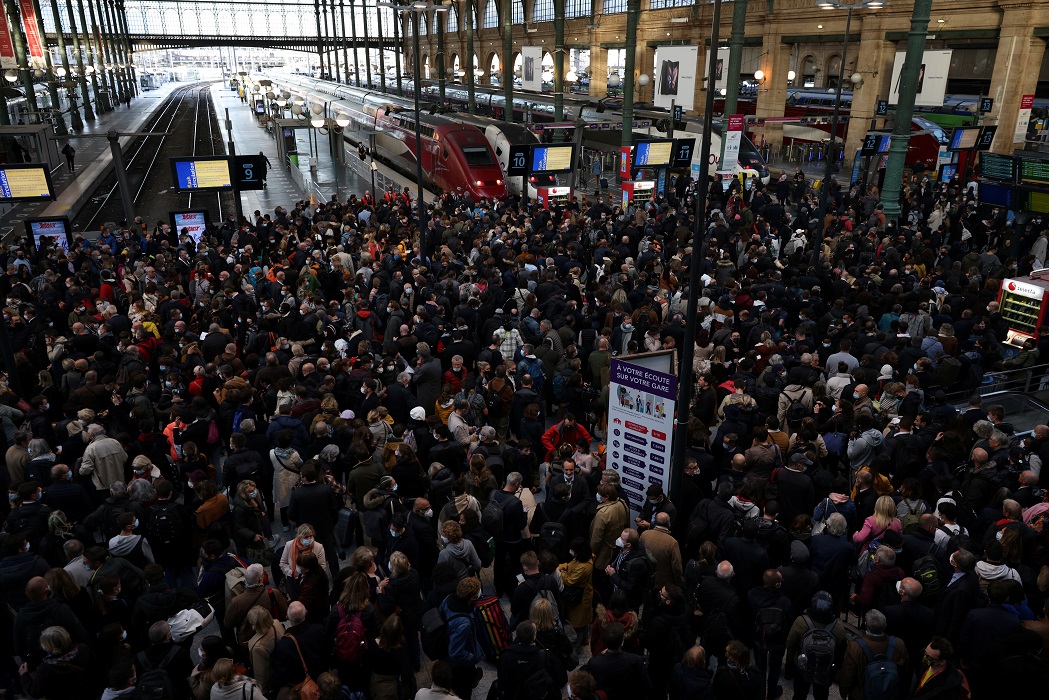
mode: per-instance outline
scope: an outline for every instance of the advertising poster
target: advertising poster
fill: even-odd
[[[735,171],[738,164],[738,158],[744,126],[744,115],[740,114],[729,115],[725,141],[724,142],[724,152],[721,164],[721,170],[730,171]]]
[[[727,79],[726,72],[728,65],[730,50],[727,48],[719,48],[717,52],[716,66],[713,84],[715,89],[720,90],[726,87]],[[710,60],[710,51],[708,50],[706,54],[706,61],[704,65],[704,77],[707,74]]]
[[[60,246],[67,249],[72,246],[72,238],[69,221],[65,218],[51,218],[47,219],[27,219],[26,224],[35,246],[38,251],[45,251],[54,246]]]
[[[522,64],[522,89],[538,92],[542,92],[542,58],[543,48],[539,46],[525,46],[521,48]]]
[[[197,243],[206,234],[207,220],[206,212],[200,211],[191,211],[189,212],[173,212],[171,215],[173,227],[179,237],[185,232]]]
[[[623,488],[635,518],[646,498],[647,487],[652,484],[660,484],[666,492],[669,487],[677,379],[675,375],[651,369],[618,359],[612,359],[610,371],[607,452],[608,466],[620,474]]]
[[[1035,96],[1032,94],[1022,96],[1021,103],[1013,138],[1013,143],[1023,143],[1026,139],[1032,111]]]
[[[19,6],[27,45],[30,55],[31,63],[36,69],[45,67],[44,54],[45,48],[40,32],[33,0],[19,0]]]
[[[656,48],[655,57],[655,83],[654,106],[669,109],[672,102],[687,111],[693,109],[696,84],[696,73],[698,54],[698,46],[661,46]]]
[[[943,106],[952,54],[951,50],[924,51],[916,86],[915,105],[920,106]],[[897,52],[894,61],[890,93],[888,101],[890,105],[898,105],[900,93],[902,72],[906,52]]]

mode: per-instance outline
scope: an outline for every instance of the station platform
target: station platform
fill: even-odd
[[[226,108],[232,127],[234,146],[237,154],[251,154],[264,153],[270,162],[267,174],[267,189],[241,192],[244,213],[250,219],[255,211],[271,214],[277,206],[289,207],[296,202],[313,196],[315,201],[328,200],[335,193],[336,171],[333,167],[331,154],[327,147],[327,135],[318,135],[319,153],[310,150],[310,127],[304,126],[295,130],[299,162],[298,169],[280,161],[276,140],[277,132],[263,127],[247,102],[243,102],[234,91],[222,84],[216,84],[211,88],[220,124],[224,124]],[[343,140],[344,162],[338,166],[338,189],[342,202],[352,193],[359,197],[372,187],[370,160],[360,160],[353,142]],[[416,182],[378,162],[375,176],[375,189],[381,194],[389,184],[400,191],[407,186],[414,197],[416,193]],[[317,161],[316,174],[310,173],[309,162],[311,151]],[[432,192],[424,191],[424,199],[429,202],[435,196]]]
[[[70,173],[64,161],[51,174],[57,197],[51,202],[14,204],[0,215],[0,238],[4,243],[24,234],[24,222],[26,218],[66,216],[73,220],[98,185],[112,168],[112,154],[106,134],[110,131],[131,132],[140,130],[167,96],[183,83],[168,83],[158,89],[146,92],[142,90],[131,102],[130,108],[120,105],[113,111],[97,114],[92,122],[85,121],[83,129],[58,138],[58,151],[68,142],[76,149],[74,171]],[[127,149],[134,137],[126,136],[120,139],[121,149]]]

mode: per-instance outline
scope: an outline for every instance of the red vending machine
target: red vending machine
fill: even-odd
[[[555,186],[553,187],[536,187],[536,198],[541,208],[549,210],[553,206],[557,205],[566,207],[572,198],[572,188],[563,186]]]
[[[1001,286],[999,300],[1001,316],[1007,321],[1009,328],[1006,343],[1020,348],[1026,338],[1037,338],[1037,328],[1045,324],[1049,305],[1049,270],[1042,270],[1025,277],[1003,279]]]

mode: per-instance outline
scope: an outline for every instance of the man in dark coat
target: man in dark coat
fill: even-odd
[[[583,668],[593,676],[597,684],[597,689],[603,691],[609,700],[631,700],[635,698],[647,697],[651,686],[649,677],[645,670],[643,658],[639,655],[622,651],[624,629],[620,623],[611,623],[604,626],[603,639],[606,648],[602,653],[591,658]]]
[[[950,564],[953,571],[952,576],[936,608],[933,631],[936,635],[944,637],[956,645],[960,640],[963,622],[970,611],[978,606],[980,594],[979,579],[975,572],[976,558],[971,552],[959,549],[950,556]]]
[[[289,518],[298,524],[309,523],[313,527],[317,542],[323,545],[333,580],[339,569],[339,560],[334,533],[339,510],[339,503],[334,492],[320,477],[320,471],[312,461],[306,463],[301,470],[302,482],[301,486],[293,490],[288,509]]]
[[[290,604],[288,608],[288,628],[285,634],[276,644],[271,656],[271,687],[275,690],[296,685],[304,680],[307,669],[311,678],[318,678],[327,668],[331,644],[322,624],[306,622],[307,611],[303,604],[297,601]],[[303,668],[303,658],[306,662],[306,669]]]
[[[882,610],[886,617],[887,625],[886,632],[903,640],[907,647],[911,660],[911,668],[919,668],[924,648],[932,637],[935,614],[932,609],[918,602],[922,593],[922,585],[916,579],[908,577],[896,583],[901,602],[893,605],[885,606]]]
[[[387,387],[383,402],[394,422],[408,425],[410,418],[410,413],[413,408],[422,405],[408,387],[411,375],[405,372],[398,374],[394,382]]]
[[[517,625],[514,643],[502,653],[499,661],[498,674],[498,683],[504,700],[552,700],[560,698],[560,690],[567,682],[567,673],[562,663],[554,652],[540,647],[536,644],[536,625],[527,619]],[[539,693],[538,689],[530,687],[529,680],[542,669],[546,670],[553,684],[546,694]]]
[[[847,587],[849,567],[856,559],[855,549],[845,536],[847,525],[843,515],[835,513],[828,516],[824,533],[813,536],[810,541],[811,567],[824,583],[824,589],[833,594],[836,601],[840,601]]]

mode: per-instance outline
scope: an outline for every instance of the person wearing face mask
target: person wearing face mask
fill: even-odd
[[[328,567],[332,578],[338,571],[338,552],[334,533],[341,501],[321,476],[319,469],[313,461],[305,463],[301,470],[302,484],[292,492],[289,504],[288,514],[291,520],[300,524],[308,522],[313,526],[317,539],[324,548]]]
[[[655,515],[659,513],[666,513],[671,523],[677,519],[677,509],[665,494],[660,484],[651,484],[648,488],[646,494],[646,500],[639,515],[635,520],[635,524],[640,534],[652,528]]]
[[[364,509],[362,513],[365,531],[370,537],[374,545],[378,547],[380,561],[385,561],[388,557],[388,548],[392,543],[390,529],[390,524],[395,516],[405,510],[404,499],[398,494],[399,486],[393,477],[388,475],[381,478],[375,487],[366,493],[363,500]]]
[[[260,489],[253,479],[245,479],[236,486],[233,502],[233,538],[238,550],[248,561],[261,563],[268,567],[272,562],[274,557],[271,547],[275,546],[279,538],[271,537],[271,527],[266,514],[267,505]]]
[[[565,484],[570,488],[569,507],[575,508],[590,500],[591,496],[588,482],[578,474],[578,469],[574,459],[568,458],[561,461],[561,471],[551,478],[547,486],[547,500],[551,500],[554,488],[560,484]]]
[[[124,512],[117,517],[117,524],[120,528],[120,533],[110,539],[108,544],[110,554],[123,559],[140,569],[154,562],[155,558],[149,542],[140,532],[140,520],[133,512]]]
[[[949,641],[939,636],[934,636],[924,648],[921,660],[916,673],[916,684],[911,696],[912,700],[933,700],[939,698],[969,697],[970,692],[968,679],[954,662],[954,647]]]
[[[604,572],[610,581],[614,591],[623,591],[626,595],[631,609],[638,610],[642,604],[649,575],[650,566],[638,533],[634,529],[624,528],[614,544],[619,548],[608,565],[604,567]]]
[[[414,569],[420,566],[419,551],[419,544],[416,539],[413,529],[408,527],[408,515],[402,512],[396,514],[391,518],[388,529],[387,551],[386,553],[387,559],[395,552],[402,552],[412,564]]]
[[[324,546],[316,540],[314,528],[309,523],[303,523],[297,528],[295,537],[284,546],[279,564],[279,568],[286,578],[286,589],[290,594],[297,589],[297,584],[302,572],[298,562],[300,557],[307,552],[313,553],[322,569],[327,570],[328,564]]]

